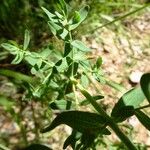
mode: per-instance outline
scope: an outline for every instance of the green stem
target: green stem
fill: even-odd
[[[126,146],[129,150],[137,150],[136,148],[128,138],[119,128],[117,124],[113,121],[111,117],[107,115],[107,114],[102,108],[98,103],[97,105],[97,102],[93,100],[93,98],[78,82],[73,79],[72,81],[73,81],[80,90],[82,94],[86,97],[93,106],[100,114],[104,116],[107,121],[108,124],[120,139]]]
[[[33,105],[33,101],[31,104],[32,115],[34,123],[35,129],[34,130],[36,137],[35,136],[35,141],[38,142],[39,140],[39,134],[38,129],[38,125],[35,113]]]
[[[139,8],[124,15],[120,17],[119,17],[112,21],[98,27],[94,29],[90,30],[90,33],[92,33],[96,31],[96,30],[107,26],[114,23],[115,22],[116,22],[125,18],[143,9],[149,6],[149,4],[147,4]]]
[[[150,106],[150,104],[144,106],[142,106],[138,108],[134,109],[136,110],[140,110],[142,109],[149,108]]]
[[[20,80],[25,81],[29,83],[33,82],[33,78],[29,76],[25,75],[21,73],[16,72],[11,70],[4,69],[0,69],[0,75],[1,75],[14,78],[18,80]]]

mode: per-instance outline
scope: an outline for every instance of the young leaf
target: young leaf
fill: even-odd
[[[126,117],[126,114],[124,114],[124,117],[122,118],[126,118],[130,116],[130,112],[132,116],[133,115],[133,109],[134,109],[136,108],[144,101],[145,97],[140,87],[139,87],[137,88],[132,89],[123,95],[115,105],[112,111],[111,116],[115,118],[121,118],[121,114],[120,114],[123,109],[124,109],[125,112],[129,109],[130,109]],[[130,106],[131,107],[126,107],[126,106]],[[132,110],[132,106],[133,108]]]
[[[75,39],[72,43],[71,41],[71,45],[80,50],[84,52],[90,51],[92,50],[85,45],[85,44],[80,41],[76,40]]]
[[[79,12],[76,11],[73,17],[69,22],[70,24],[69,29],[70,31],[75,29],[76,28],[84,21],[88,14],[89,8],[89,6],[86,6],[82,8],[79,10]]]
[[[145,73],[147,74],[144,74],[141,78],[140,82],[142,90],[150,104],[150,73]]]
[[[11,54],[16,55],[19,49],[19,48],[11,44],[7,43],[2,43],[1,45],[4,49],[8,50]]]
[[[65,38],[67,41],[68,34],[69,32],[64,28],[60,34],[58,32],[59,35],[58,36],[62,37],[60,38],[64,40]]]
[[[25,30],[24,41],[23,50],[26,50],[29,44],[30,40],[30,32],[27,30]]]
[[[144,127],[145,125],[145,129],[146,127],[150,132],[150,119],[146,114],[139,110],[137,110],[136,109],[135,114],[138,119],[142,124]]]
[[[65,111],[67,112],[63,112],[56,117],[50,125],[42,130],[41,132],[44,133],[52,130],[58,126],[62,124],[65,124],[80,132],[88,131],[89,130],[93,130],[91,129],[95,130],[92,132],[96,132],[106,124],[106,122],[105,118],[102,118],[104,117],[95,113],[86,112],[78,111]]]
[[[97,61],[96,62],[96,68],[99,69],[101,67],[102,63],[102,57],[98,57]]]
[[[11,63],[14,64],[18,64],[22,61],[24,57],[24,53],[19,51],[18,52],[15,58]]]
[[[63,29],[61,28],[62,27],[52,21],[48,21],[48,24],[52,33],[55,35],[57,35],[59,30]]]
[[[68,16],[68,12],[67,3],[66,5],[65,0],[59,0],[59,1],[58,5],[60,10],[67,16]]]
[[[53,21],[53,18],[56,17],[55,15],[49,12],[46,8],[42,7],[41,7],[44,12],[46,13],[49,18],[49,19]]]

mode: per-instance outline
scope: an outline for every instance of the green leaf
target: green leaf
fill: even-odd
[[[10,149],[1,144],[0,145],[0,150],[10,150]]]
[[[141,77],[140,83],[142,90],[150,104],[150,73],[147,73],[145,74]]]
[[[69,29],[70,31],[75,29],[76,28],[84,21],[88,14],[89,8],[89,6],[86,6],[82,8],[79,10],[79,12],[76,11],[73,17],[69,22],[70,24]]]
[[[132,106],[125,106],[121,108],[120,107],[120,112],[119,113],[114,111],[112,112],[111,116],[112,116],[114,121],[117,122],[122,122],[126,120],[128,118],[132,116],[133,116],[135,111],[134,112],[134,107]]]
[[[73,59],[71,57],[67,56],[66,59],[68,66],[69,66],[73,63]]]
[[[53,20],[54,17],[57,17],[55,15],[49,12],[46,8],[42,7],[41,7],[44,12],[46,13],[50,20]]]
[[[11,54],[16,55],[19,49],[19,48],[11,44],[7,43],[2,43],[1,45],[4,49],[8,50]]]
[[[65,27],[62,31],[63,32],[58,35],[59,37],[60,35],[61,39],[65,40],[63,39],[66,39],[67,41],[68,33],[69,33],[67,29],[66,31]]]
[[[72,43],[71,41],[71,45],[80,50],[84,52],[87,52],[92,50],[85,45],[85,44],[80,41],[76,40],[75,39]]]
[[[23,50],[26,50],[29,44],[30,40],[30,32],[27,30],[25,30],[24,41]]]
[[[77,11],[76,10],[72,20],[71,21],[72,25],[73,24],[79,23],[81,19],[80,15],[81,14]]]
[[[0,95],[0,106],[2,106],[6,109],[8,110],[8,109],[12,108],[12,107],[14,104],[14,102],[8,98],[4,96]]]
[[[67,100],[57,100],[54,102],[50,103],[50,105],[49,105],[51,109],[58,110],[68,110],[72,108],[73,108],[72,102]],[[75,105],[74,104],[74,106],[75,106]]]
[[[104,98],[104,96],[98,95],[94,96],[91,96],[94,98],[92,99],[96,101]],[[81,106],[84,106],[90,104],[89,100],[86,99],[81,102],[80,103]]]
[[[60,19],[63,19],[63,17],[59,12],[55,11],[56,16]]]
[[[64,0],[59,0],[58,6],[60,6],[59,8],[67,17],[68,15],[68,10],[67,5]]]
[[[124,94],[115,105],[112,111],[111,116],[117,119],[118,118],[122,118],[121,113],[122,109],[124,111],[123,114],[124,116],[123,119],[124,117],[123,121],[126,117],[127,118],[131,115],[129,114],[133,115],[133,110],[134,109],[138,108],[140,104],[144,101],[145,97],[143,92],[142,91],[140,87],[138,87],[133,89],[132,89]],[[126,106],[130,106],[131,107],[126,107]],[[129,111],[128,114],[126,111]],[[131,108],[133,107],[133,109]],[[125,114],[127,113],[127,115]]]
[[[10,63],[14,64],[18,64],[23,60],[24,56],[24,52],[20,51],[19,50],[16,56],[12,62]]]
[[[84,74],[82,74],[81,79],[81,85],[85,88],[87,88],[88,87],[90,82],[89,81],[88,77]]]
[[[60,113],[62,114],[58,114],[58,115],[48,127],[45,128],[40,132],[44,133],[52,130],[58,126],[62,124],[65,124],[80,132],[88,131],[92,130],[92,132],[98,132],[101,127],[103,127],[104,124],[106,124],[106,122],[105,118],[102,118],[104,117],[95,113],[86,112],[78,111],[67,111],[65,112]]]
[[[58,33],[58,31],[62,29],[61,26],[60,26],[52,21],[48,21],[48,24],[52,33],[56,36]]]
[[[78,140],[80,139],[82,134],[81,133],[76,131],[77,130],[73,130],[71,134],[65,141],[63,147],[63,149],[66,149],[69,145],[74,149],[75,149],[75,145]]]
[[[52,150],[52,149],[44,145],[40,144],[31,144],[31,145],[21,150]]]
[[[101,67],[102,63],[102,57],[99,57],[96,62],[96,68],[99,69]]]
[[[64,52],[64,56],[62,57],[65,57],[69,54],[72,49],[72,47],[70,43],[69,42],[65,42]]]
[[[73,62],[68,68],[66,72],[65,73],[66,76],[69,77],[73,74],[74,75],[76,75],[78,70],[78,63],[77,62]]]
[[[142,124],[144,126],[146,126],[144,127],[150,131],[150,119],[146,114],[139,110],[137,110],[136,109],[135,114],[138,119]]]

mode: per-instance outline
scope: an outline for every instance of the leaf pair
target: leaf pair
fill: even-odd
[[[95,113],[86,112],[78,111],[65,111],[67,112],[63,112],[57,116],[49,126],[45,128],[41,131],[42,133],[47,132],[52,130],[56,127],[61,124],[65,124],[80,132],[84,132],[87,131],[92,132],[94,133],[98,131],[106,124],[106,120],[102,116]]]
[[[53,130],[56,127],[62,124],[65,124],[73,128],[73,132],[72,133],[66,140],[64,144],[64,148],[65,148],[69,145],[71,145],[73,147],[75,147],[75,143],[80,139],[81,141],[81,145],[78,146],[88,147],[93,143],[96,137],[100,134],[110,134],[109,130],[106,128],[107,122],[104,117],[98,114],[94,113],[79,111],[66,111],[57,115],[57,117],[53,120],[51,124],[42,130],[40,131],[43,133]]]
[[[12,64],[19,64],[24,58],[24,51],[27,50],[30,40],[30,34],[28,30],[25,30],[24,40],[23,47],[21,50],[19,47],[18,47],[14,45],[7,43],[5,43],[1,44],[2,47],[10,52],[11,54],[16,55],[16,56],[12,62]]]
[[[150,99],[150,73],[147,73],[142,76],[140,81],[141,87],[139,87],[132,89],[123,95],[116,104],[112,111],[111,115],[116,122],[121,122],[127,119],[127,118],[133,116],[131,115],[136,115],[140,122],[141,122],[147,129],[149,125],[148,121],[148,119],[150,123],[150,121],[149,117],[145,115],[145,114],[138,110],[138,108],[143,101],[147,98],[148,102]]]

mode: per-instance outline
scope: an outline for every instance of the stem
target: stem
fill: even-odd
[[[74,75],[74,48],[72,48],[71,51],[71,57],[73,61],[72,60],[72,64],[71,77],[75,76]],[[69,32],[70,40],[70,44],[72,41],[72,36],[71,32]]]
[[[18,80],[20,80],[25,81],[29,83],[33,82],[33,78],[29,76],[25,75],[21,73],[16,72],[11,70],[4,69],[0,69],[0,75],[1,75],[14,78]]]
[[[34,109],[33,105],[33,101],[31,104],[32,115],[34,123],[35,129],[34,131],[36,136],[36,142],[38,142],[39,138],[38,128],[38,124],[36,118]]]
[[[96,31],[96,30],[107,26],[114,23],[115,22],[123,19],[141,10],[149,6],[149,4],[147,4],[139,8],[124,15],[115,19],[112,21],[100,26],[96,28],[91,30],[90,33],[92,33]]]
[[[75,85],[73,83],[73,90],[75,98],[76,109],[78,109],[79,105],[79,102],[77,97]]]
[[[76,83],[76,85],[80,90],[82,94],[86,97],[96,110],[106,119],[108,124],[120,139],[126,146],[129,150],[137,150],[136,148],[128,138],[119,128],[117,124],[113,121],[111,117],[107,115],[107,114],[102,108],[98,103],[97,105],[97,102],[93,100],[93,98],[79,83],[76,82],[78,81],[73,80],[74,83]]]
[[[150,107],[150,104],[147,105],[143,106],[142,106],[138,108],[134,109],[136,110],[139,110],[144,109]]]
[[[20,106],[20,112],[21,113],[17,114],[19,119],[18,123],[21,129],[21,132],[24,143],[27,147],[28,144],[27,133],[25,126],[25,123],[24,125],[22,121],[24,120],[24,117],[22,113],[24,108],[23,107],[22,100],[20,103],[21,108]]]
[[[1,144],[0,145],[0,149],[3,150],[10,150],[10,149]]]

